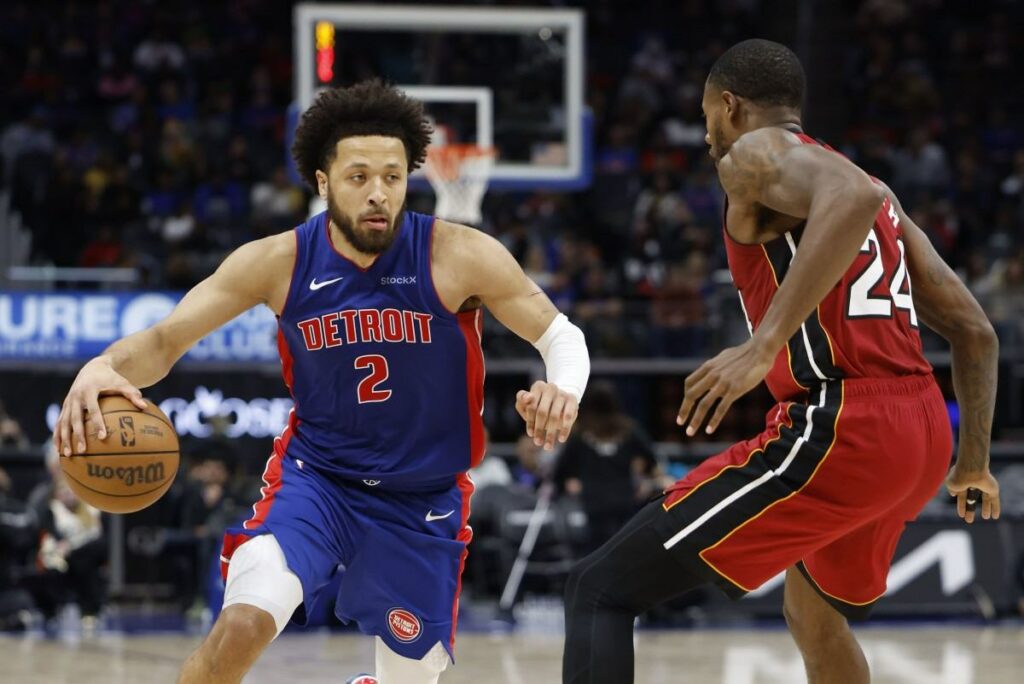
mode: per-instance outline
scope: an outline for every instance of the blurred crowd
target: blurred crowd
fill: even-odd
[[[8,117],[0,132],[3,183],[33,234],[32,262],[41,264],[136,267],[144,287],[188,288],[211,271],[227,251],[246,240],[291,227],[305,216],[309,194],[286,174],[286,112],[292,93],[291,18],[288,4],[246,0],[166,6],[105,0],[47,8],[19,0],[6,5],[0,32],[0,75],[11,86],[0,91],[0,105]],[[700,101],[707,68],[734,41],[795,23],[773,16],[771,3],[749,0],[719,2],[650,0],[649,12],[630,12],[611,0],[587,2],[587,97],[596,121],[594,184],[581,193],[492,194],[486,199],[484,229],[498,236],[549,294],[586,327],[594,353],[606,356],[694,356],[721,342],[722,316],[737,307],[722,305],[721,193],[705,147]],[[1007,342],[1020,340],[1024,308],[1024,124],[1013,70],[1024,58],[1023,6],[1004,1],[967,5],[929,0],[849,0],[834,5],[853,29],[848,41],[829,49],[843,80],[833,107],[810,107],[809,132],[833,131],[830,143],[897,190],[909,212],[982,299]]]

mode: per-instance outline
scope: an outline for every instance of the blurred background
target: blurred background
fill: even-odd
[[[586,333],[595,371],[573,439],[557,453],[540,453],[522,434],[513,395],[544,373],[535,351],[489,319],[486,326],[488,456],[478,473],[463,611],[501,606],[520,621],[557,619],[562,584],[569,565],[609,536],[646,498],[725,445],[759,432],[772,401],[763,386],[737,403],[713,439],[685,439],[674,423],[685,376],[705,358],[748,335],[725,262],[721,233],[722,194],[705,146],[699,101],[708,67],[732,43],[751,36],[778,40],[796,49],[808,73],[805,128],[887,183],[986,308],[1002,340],[992,459],[1003,489],[1003,519],[964,527],[943,491],[906,531],[880,616],[955,616],[999,620],[1024,610],[1024,90],[1015,85],[1024,52],[1024,3],[923,0],[761,1],[536,2],[536,6],[577,12],[583,33],[557,27],[492,43],[484,29],[468,27],[455,47],[407,27],[377,34],[376,46],[345,38],[352,24],[295,14],[289,2],[10,2],[0,8],[0,354],[0,628],[12,630],[160,625],[198,629],[209,623],[219,607],[218,553],[222,529],[246,517],[258,494],[263,464],[292,404],[279,375],[273,314],[255,310],[208,337],[147,395],[161,405],[182,437],[182,468],[172,490],[151,509],[127,516],[102,515],[77,500],[63,484],[47,439],[65,392],[81,364],[117,338],[157,321],[238,244],[297,226],[316,206],[294,174],[286,149],[305,92],[378,74],[408,84],[486,86],[494,102],[493,139],[501,159],[521,162],[487,191],[478,227],[504,242],[530,275]],[[643,618],[646,625],[693,625],[780,615],[778,582],[735,604],[713,593],[690,595]],[[947,347],[924,329],[924,343],[957,424]],[[506,583],[530,520],[539,534],[520,583]],[[452,130],[473,117],[442,101],[433,111]],[[435,194],[419,180],[408,206],[431,212]],[[559,181],[530,175],[573,163],[580,164]],[[580,47],[579,82],[573,86],[574,47]],[[407,3],[426,11],[451,3]]]

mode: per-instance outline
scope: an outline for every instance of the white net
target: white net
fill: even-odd
[[[481,208],[494,162],[494,150],[473,145],[434,145],[428,148],[424,172],[434,191],[436,198],[435,215],[440,218],[470,225],[479,225],[482,220]]]

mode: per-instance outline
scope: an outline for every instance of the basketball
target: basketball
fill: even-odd
[[[107,396],[98,399],[107,431],[107,439],[100,440],[95,431],[88,431],[86,439],[86,453],[60,457],[61,467],[70,487],[80,499],[101,510],[111,513],[131,513],[150,506],[169,489],[177,472],[179,463],[179,447],[178,438],[167,416],[148,399],[146,410],[141,410],[129,400],[121,396]]]

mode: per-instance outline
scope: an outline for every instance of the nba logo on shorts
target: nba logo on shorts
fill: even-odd
[[[387,615],[387,623],[390,631],[397,640],[407,643],[415,641],[419,637],[422,630],[420,620],[409,611],[399,608],[392,608]]]

